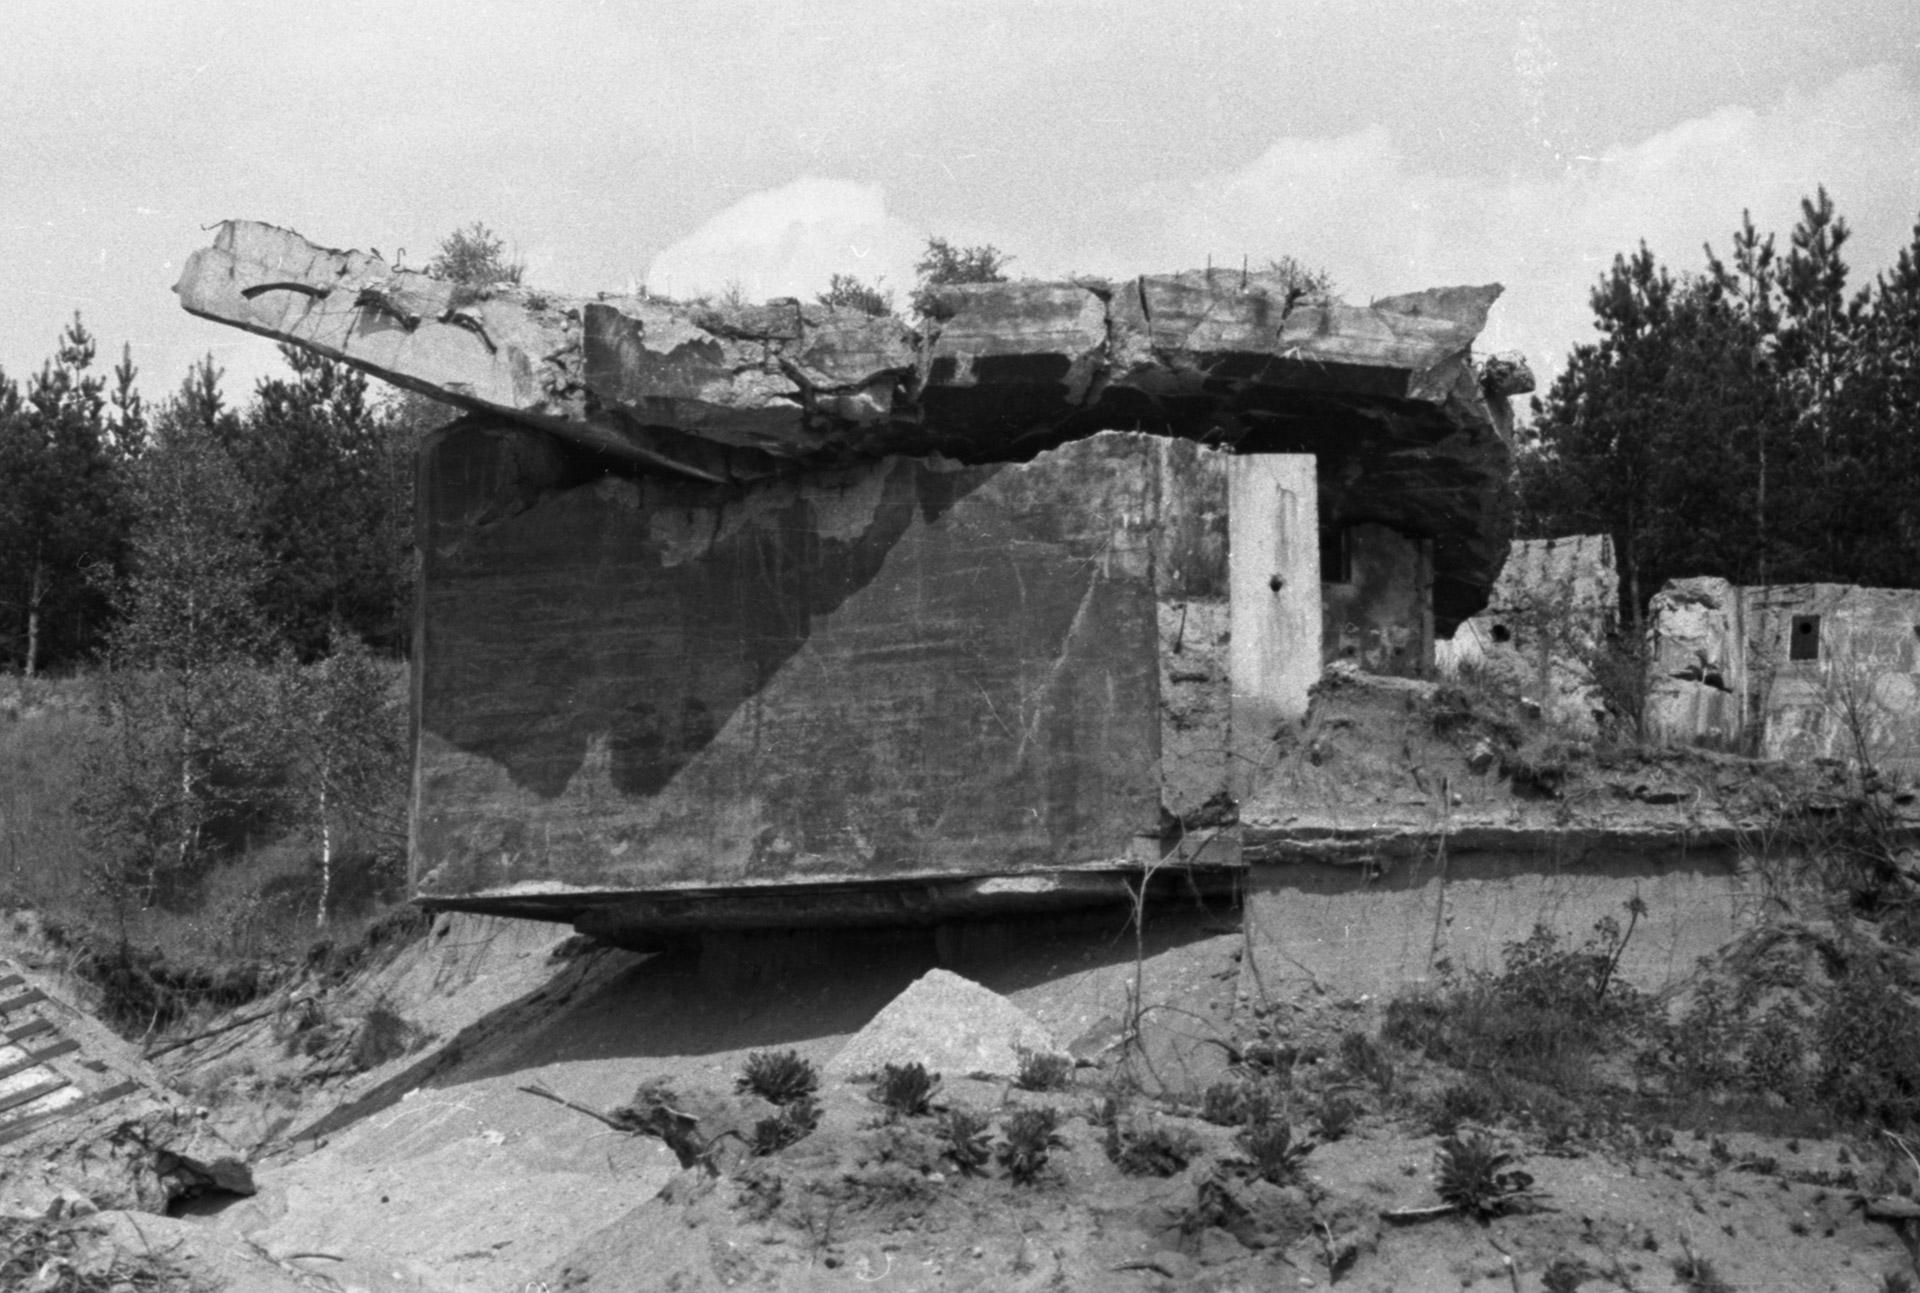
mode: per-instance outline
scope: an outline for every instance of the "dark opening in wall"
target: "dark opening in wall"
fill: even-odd
[[[1512,635],[1510,630],[1505,624],[1496,624],[1492,626],[1491,633],[1492,640],[1496,643],[1504,644],[1510,642]]]
[[[1353,581],[1352,567],[1351,528],[1345,525],[1333,525],[1321,528],[1319,535],[1320,576],[1323,583],[1347,584]]]
[[[1793,661],[1820,659],[1820,615],[1794,615],[1791,624],[1789,659]]]

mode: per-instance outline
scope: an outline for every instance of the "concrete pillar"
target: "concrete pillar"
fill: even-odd
[[[1306,716],[1309,690],[1321,675],[1322,612],[1319,568],[1316,460],[1313,455],[1254,454],[1233,457],[1229,472],[1230,632],[1231,727],[1234,755],[1230,784],[1234,794],[1243,800],[1268,770],[1275,731]]]

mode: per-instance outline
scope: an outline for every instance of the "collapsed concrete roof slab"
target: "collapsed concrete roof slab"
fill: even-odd
[[[254,221],[228,221],[188,262],[176,289],[188,312],[340,359],[384,380],[475,412],[501,415],[592,451],[717,484],[761,480],[797,465],[937,454],[968,463],[1024,461],[1049,448],[1106,429],[1143,430],[1256,452],[1316,454],[1332,520],[1383,522],[1434,541],[1435,617],[1441,633],[1481,606],[1501,564],[1511,523],[1507,395],[1526,388],[1502,363],[1477,367],[1471,350],[1499,286],[1443,288],[1357,306],[1295,292],[1277,275],[1219,270],[1130,278],[969,285],[938,290],[920,332],[903,321],[783,299],[759,305],[672,302],[640,294],[578,298],[505,283],[476,289],[396,266],[376,253],[323,248],[288,230]]]

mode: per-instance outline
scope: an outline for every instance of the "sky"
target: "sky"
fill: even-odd
[[[283,368],[270,343],[184,314],[169,288],[222,218],[266,219],[333,247],[370,247],[419,267],[449,231],[483,220],[527,263],[527,281],[554,290],[811,295],[842,271],[906,292],[928,235],[1002,248],[1016,276],[1123,275],[1293,257],[1326,270],[1349,301],[1462,282],[1506,285],[1481,345],[1524,352],[1544,380],[1592,330],[1587,293],[1615,256],[1645,242],[1675,270],[1701,268],[1705,242],[1724,250],[1745,209],[1785,241],[1803,197],[1824,183],[1854,231],[1849,258],[1861,283],[1889,264],[1920,218],[1920,7],[1911,0],[1592,0],[1248,0],[837,0],[704,0],[258,4],[258,0],[7,0],[0,96],[0,369],[20,380],[41,366],[76,309],[111,362],[127,342],[150,398],[175,390],[190,363],[211,352],[234,402]]]

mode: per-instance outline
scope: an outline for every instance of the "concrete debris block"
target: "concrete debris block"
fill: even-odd
[[[1008,1079],[1018,1074],[1020,1049],[1049,1054],[1063,1053],[1049,1032],[1024,1011],[996,993],[949,971],[934,969],[917,980],[876,1015],[827,1065],[828,1076],[844,1079],[877,1073],[887,1064],[919,1062],[931,1072],[955,1076],[978,1074]]]
[[[1481,381],[1491,395],[1509,397],[1531,393],[1536,389],[1536,379],[1524,354],[1518,351],[1505,351],[1484,357],[1479,367]]]
[[[91,1198],[77,1190],[69,1188],[60,1191],[46,1208],[45,1215],[49,1220],[73,1220],[96,1214],[99,1210]]]

